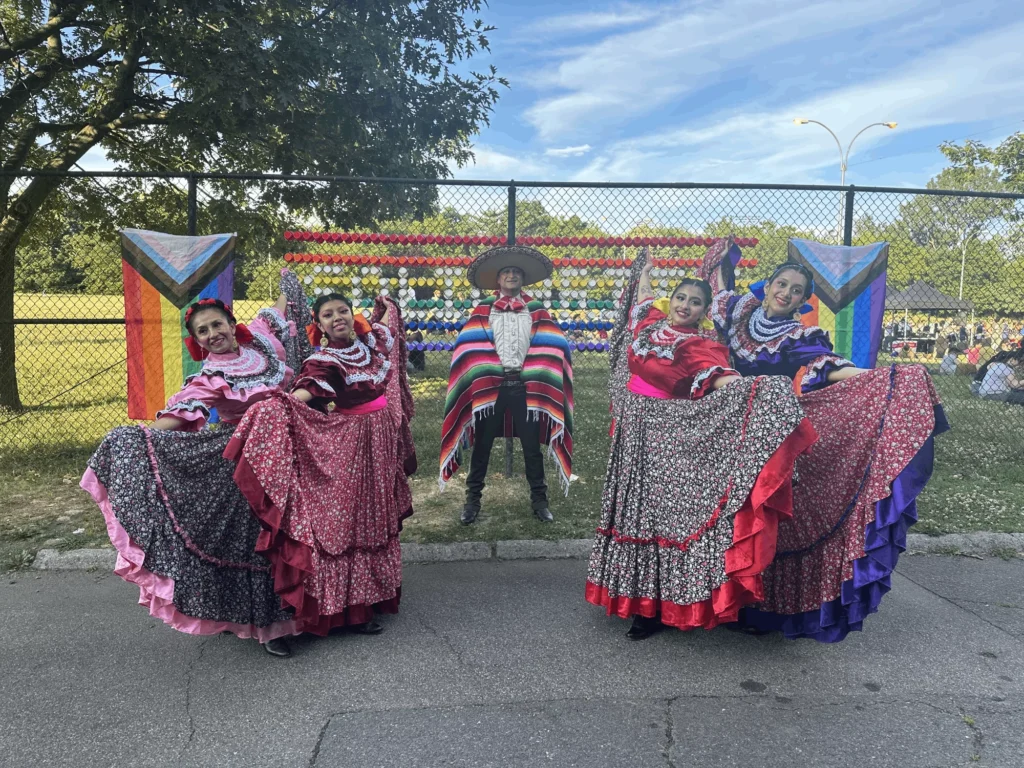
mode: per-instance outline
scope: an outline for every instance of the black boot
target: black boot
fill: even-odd
[[[371,620],[371,621],[360,624],[351,625],[349,628],[350,631],[357,634],[373,635],[381,633],[384,627],[375,621]]]
[[[661,623],[657,617],[644,617],[640,615],[634,615],[632,625],[625,635],[628,639],[636,641],[646,639],[652,635],[664,629],[665,625]]]
[[[479,505],[474,506],[474,505],[467,504],[464,508],[461,514],[460,519],[461,524],[466,525],[472,524],[476,519],[480,511]]]
[[[269,654],[276,657],[286,658],[291,656],[291,651],[289,646],[284,638],[277,638],[262,644],[263,649]]]

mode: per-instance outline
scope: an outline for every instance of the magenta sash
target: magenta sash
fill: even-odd
[[[334,409],[333,414],[344,415],[360,415],[375,412],[383,409],[387,407],[388,401],[386,395],[382,395],[371,401],[347,408],[342,408],[338,407]]]
[[[659,399],[672,399],[672,395],[650,384],[636,374],[632,374],[627,384],[627,389],[636,394]]]

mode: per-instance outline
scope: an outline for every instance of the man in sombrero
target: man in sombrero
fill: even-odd
[[[440,482],[442,488],[460,467],[462,447],[474,446],[467,481],[466,502],[460,517],[463,524],[472,524],[478,517],[492,445],[497,435],[520,437],[533,512],[541,522],[551,522],[541,445],[547,445],[559,471],[561,484],[567,494],[571,473],[573,386],[570,346],[563,333],[539,301],[534,301],[521,289],[550,277],[553,268],[549,259],[536,249],[507,244],[483,252],[467,269],[470,283],[480,289],[495,291],[475,308],[458,337],[453,352],[442,431]]]

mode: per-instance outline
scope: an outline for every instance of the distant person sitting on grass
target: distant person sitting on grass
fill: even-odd
[[[980,370],[975,382],[977,386],[975,393],[984,399],[1024,405],[1024,376],[1020,367],[1024,361],[1024,349],[1013,352],[998,354]],[[972,392],[976,388],[972,384]]]
[[[940,365],[938,373],[941,375],[955,375],[957,371],[958,359],[961,352],[956,346],[950,346]]]

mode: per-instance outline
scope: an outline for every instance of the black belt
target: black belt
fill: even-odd
[[[520,378],[520,371],[505,371],[503,375],[503,380],[500,386],[507,387],[523,386],[523,382]]]

